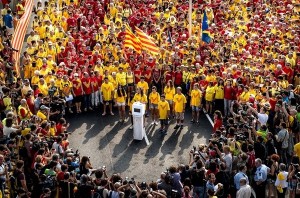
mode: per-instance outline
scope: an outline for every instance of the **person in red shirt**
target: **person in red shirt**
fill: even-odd
[[[134,73],[134,83],[137,84],[139,82],[142,75],[142,72],[139,65],[137,65],[133,73]]]
[[[97,107],[98,107],[100,103],[99,92],[99,87],[100,89],[98,82],[98,80],[95,74],[95,72],[91,72],[91,85],[92,89],[91,100],[92,107],[96,108]]]
[[[68,19],[67,18],[68,29],[76,27],[77,23],[77,21],[73,15],[72,11],[71,13],[70,11],[70,15]]]
[[[229,78],[226,82],[226,86],[224,88],[224,114],[226,118],[230,113],[230,107],[233,99],[234,91],[233,87],[232,86],[232,82]]]
[[[145,67],[143,72],[142,73],[142,77],[143,75],[145,77],[145,81],[149,84],[147,85],[151,85],[152,81],[151,83],[152,79],[152,68],[148,66],[146,67]]]
[[[183,74],[180,67],[177,67],[175,72],[174,73],[174,83],[175,87],[180,87],[182,86],[183,78]]]
[[[217,129],[218,131],[220,128],[223,124],[223,120],[222,115],[220,111],[216,110],[214,113],[214,121],[213,132],[215,133]]]
[[[174,78],[173,80],[174,76],[174,72],[172,70],[172,66],[170,65],[168,65],[165,72],[163,78],[164,76],[163,81],[163,88],[164,86],[168,81],[169,83],[169,80],[172,80],[174,83]]]
[[[92,110],[93,110],[91,106],[91,96],[92,90],[91,79],[88,73],[86,72],[84,72],[83,77],[81,80],[82,82],[82,86],[84,93],[83,97],[84,103],[84,111],[87,111],[87,109]]]
[[[81,113],[81,104],[83,97],[83,92],[84,94],[81,80],[79,77],[79,74],[78,73],[74,73],[74,78],[72,82],[73,86],[73,89],[72,89],[74,97],[73,101],[74,101],[76,108],[77,113]]]

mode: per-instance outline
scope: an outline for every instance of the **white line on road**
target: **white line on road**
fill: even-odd
[[[207,113],[205,109],[203,109],[203,111],[205,114],[207,118],[211,124],[213,127],[214,125],[214,124],[208,113]]]

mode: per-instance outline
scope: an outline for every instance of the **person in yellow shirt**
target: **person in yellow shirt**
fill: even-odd
[[[214,99],[215,95],[215,87],[213,86],[213,82],[209,82],[207,87],[206,90],[205,97],[206,113],[210,112],[208,113],[212,114],[212,103]]]
[[[190,105],[192,109],[192,118],[191,122],[194,123],[195,123],[195,119],[197,124],[199,123],[199,113],[201,108],[202,94],[201,90],[199,88],[199,84],[197,83],[195,83],[190,96],[191,96]]]
[[[142,103],[146,105],[148,101],[147,96],[144,92],[142,88],[138,87],[137,86],[136,93],[133,99],[135,101],[133,102],[138,102]]]
[[[239,103],[246,104],[244,103],[248,102],[250,97],[249,88],[250,87],[246,86],[245,85],[244,90],[240,96],[239,97]]]
[[[177,128],[183,129],[184,115],[185,110],[185,106],[187,102],[186,97],[182,93],[182,89],[181,87],[177,87],[176,90],[177,93],[175,95],[173,101],[173,108],[175,113],[176,119],[176,127],[175,125],[174,129],[179,129]]]
[[[140,82],[137,83],[137,88],[141,88],[143,91],[143,93],[147,95],[149,87],[147,81],[146,83],[145,78],[146,77],[142,76],[141,75]]]
[[[126,73],[124,72],[122,67],[119,67],[119,71],[116,75],[118,85],[121,85],[125,90],[126,84]]]
[[[300,142],[294,145],[294,151],[295,155],[297,155],[300,159]]]
[[[215,110],[220,110],[218,111],[224,112],[224,83],[223,79],[221,79],[217,82],[219,83],[215,85]]]
[[[160,123],[161,125],[160,132],[164,132],[165,135],[166,133],[166,127],[168,123],[168,115],[170,111],[170,107],[169,103],[165,100],[165,96],[163,93],[161,96],[161,100],[159,101],[157,107],[158,105],[158,110]]]
[[[165,98],[168,103],[169,103],[170,109],[170,118],[174,117],[173,116],[173,101],[175,93],[175,90],[174,85],[172,80],[169,80],[166,85],[164,89]]]
[[[114,91],[114,86],[109,82],[108,77],[105,77],[104,80],[104,82],[101,87],[101,92],[103,99],[103,108],[104,108],[102,116],[105,116],[106,114],[106,107],[109,106],[110,114],[113,115],[114,115],[112,111],[112,102]]]
[[[118,107],[119,114],[120,118],[120,122],[124,123],[125,119],[125,113],[126,99],[127,95],[125,90],[120,84],[117,89],[118,90],[115,90],[114,98],[115,102],[115,103]]]
[[[151,125],[158,125],[158,103],[160,100],[160,96],[158,92],[157,93],[157,89],[154,85],[152,88],[152,91],[149,96],[149,108],[151,112],[152,121]]]
[[[41,93],[45,96],[49,95],[48,94],[48,87],[44,79],[45,78],[40,78],[39,81],[38,86]]]

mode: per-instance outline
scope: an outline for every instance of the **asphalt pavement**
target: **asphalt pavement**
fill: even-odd
[[[185,114],[185,124],[183,130],[174,130],[175,120],[170,123],[168,130],[167,135],[162,135],[159,131],[159,126],[149,126],[150,118],[146,119],[146,132],[149,143],[148,146],[144,140],[141,141],[133,140],[133,131],[129,129],[130,125],[130,120],[122,124],[118,122],[118,112],[114,110],[115,116],[107,115],[102,117],[100,109],[94,111],[80,113],[65,117],[70,124],[69,132],[73,132],[70,136],[70,147],[74,150],[79,149],[80,155],[85,155],[90,157],[93,167],[96,168],[106,166],[109,174],[116,173],[120,173],[123,177],[134,178],[138,181],[154,181],[159,178],[161,172],[166,170],[170,165],[188,164],[189,160],[189,151],[196,145],[207,143],[211,133],[212,127],[206,116],[202,112],[199,125],[190,123],[191,117],[191,113],[188,109]]]

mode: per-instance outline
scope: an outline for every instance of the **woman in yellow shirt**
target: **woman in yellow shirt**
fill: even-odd
[[[215,93],[215,87],[213,86],[213,82],[209,82],[207,87],[206,90],[205,97],[206,113],[208,113],[212,114],[212,103],[214,99]]]
[[[192,90],[190,95],[191,97],[190,105],[192,109],[192,118],[191,122],[194,123],[196,119],[197,125],[199,122],[199,114],[201,106],[202,97],[202,93],[200,89],[199,88],[199,84],[197,83],[195,83]]]
[[[119,121],[123,123],[125,119],[125,111],[126,99],[127,95],[125,90],[120,84],[117,89],[116,91],[115,89],[114,99],[115,101],[115,105],[119,107],[118,108],[120,119]]]
[[[151,125],[158,125],[158,103],[160,100],[160,96],[158,92],[157,93],[157,89],[154,85],[152,88],[152,91],[149,96],[149,101],[150,103],[149,108],[151,112],[152,121]]]
[[[174,116],[172,115],[173,113],[173,98],[174,100],[175,90],[174,85],[172,80],[169,80],[166,85],[164,89],[165,98],[169,104],[170,108],[170,117]]]
[[[220,112],[224,112],[224,83],[223,79],[221,79],[219,80],[217,85],[215,85],[215,110],[219,110]]]
[[[131,69],[131,67],[129,67],[127,68],[126,77],[127,89],[127,93],[128,95],[132,93],[134,90],[134,75]]]

